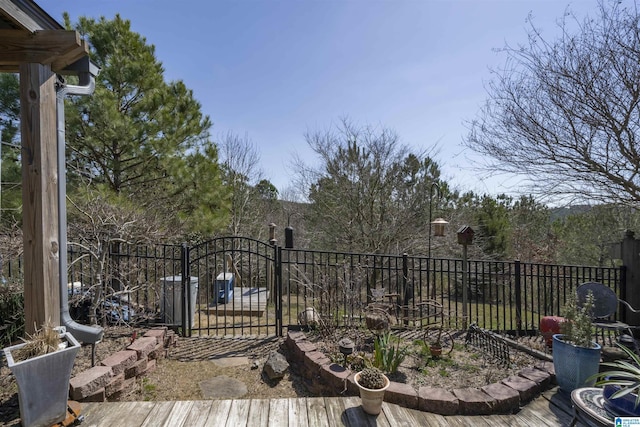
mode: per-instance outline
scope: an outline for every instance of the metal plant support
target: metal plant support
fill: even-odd
[[[472,345],[499,362],[503,366],[509,365],[510,361],[510,355],[509,346],[496,334],[490,331],[484,330],[480,328],[477,325],[473,324],[469,326],[466,338],[466,345]]]

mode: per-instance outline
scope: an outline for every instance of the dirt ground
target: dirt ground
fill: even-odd
[[[283,338],[233,338],[197,337],[193,338],[179,338],[177,346],[169,351],[169,357],[158,361],[156,370],[143,379],[137,381],[135,389],[119,399],[129,401],[196,400],[203,399],[199,383],[204,380],[223,375],[239,380],[247,386],[248,392],[243,398],[285,398],[310,396],[300,377],[290,371],[281,381],[271,382],[263,373],[263,365],[269,354],[282,348]],[[403,337],[403,343],[408,347],[408,353],[397,374],[389,376],[392,380],[409,383],[416,387],[427,385],[449,389],[480,386],[497,381],[515,373],[523,367],[531,365],[539,361],[523,353],[510,350],[510,363],[505,365],[476,348],[464,346],[464,335],[456,337],[455,352],[438,360],[430,359],[412,337]],[[0,370],[0,425],[17,426],[19,414],[17,386],[13,377],[3,360]],[[96,346],[96,360],[100,361],[109,355],[126,348],[131,342],[134,329],[126,328],[106,328],[103,341]],[[324,340],[320,337],[316,337],[319,347],[337,363],[343,363],[343,355],[337,352],[337,339]],[[91,367],[91,346],[81,348],[76,360],[73,375]],[[221,367],[215,360],[229,357],[247,357],[247,363],[239,366]],[[372,350],[371,338],[351,336],[354,340],[361,344],[360,350]],[[138,329],[136,333],[140,336],[145,330]]]
[[[138,380],[134,389],[129,393],[121,397],[121,401],[199,400],[203,398],[199,385],[200,381],[223,375],[239,380],[247,386],[248,393],[243,398],[282,398],[310,396],[298,376],[289,371],[281,381],[271,382],[262,372],[263,364],[270,353],[279,350],[284,339],[272,338],[261,339],[251,338],[207,338],[179,338],[177,346],[170,349],[168,358],[159,360],[155,371],[143,379]],[[20,426],[17,385],[3,358],[0,362],[0,426]],[[105,329],[104,339],[96,345],[96,362],[125,348],[131,343],[134,331],[138,337],[144,333],[144,329],[135,329],[123,327],[110,327]],[[72,376],[91,367],[91,346],[82,346],[76,358]],[[221,367],[216,363],[216,359],[228,357],[247,357],[247,363],[241,366],[231,367]]]
[[[246,385],[248,392],[243,398],[289,398],[310,396],[299,377],[290,371],[280,381],[270,381],[263,371],[264,362],[272,352],[279,351],[284,340],[277,338],[226,338],[205,337],[201,338],[180,338],[177,347],[170,350],[169,357],[159,361],[156,370],[139,383],[136,391],[123,398],[128,401],[149,400],[201,400],[203,396],[199,385],[201,381],[224,375],[240,381]],[[220,366],[219,361],[226,358],[246,358],[248,363],[230,367]]]

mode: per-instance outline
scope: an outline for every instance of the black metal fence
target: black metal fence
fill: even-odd
[[[282,248],[251,239],[227,236],[194,246],[164,245],[141,246],[113,245],[103,256],[75,251],[69,251],[69,282],[70,302],[76,307],[82,307],[82,301],[90,300],[103,321],[120,322],[142,321],[167,323],[178,326],[184,334],[281,334],[289,325],[297,325],[302,312],[311,307],[337,326],[363,324],[364,310],[376,298],[412,306],[427,298],[439,300],[447,312],[451,328],[474,323],[483,329],[516,334],[535,334],[542,316],[559,315],[568,294],[584,281],[601,281],[624,299],[624,268],[613,268],[540,264],[515,261],[468,261],[467,304],[463,304],[463,261],[459,259],[443,259],[418,256],[347,253]],[[218,279],[231,272],[235,278],[233,299]],[[15,262],[4,262],[3,275],[16,277],[20,270]]]
[[[375,299],[374,294],[388,296],[399,305],[415,305],[427,298],[438,300],[444,307],[453,328],[474,323],[483,329],[518,334],[530,334],[536,332],[541,316],[559,315],[568,294],[584,281],[599,281],[610,287],[621,297],[623,268],[551,265],[510,261],[468,261],[467,299],[466,311],[463,302],[463,261],[459,259],[430,259],[425,257],[402,255],[380,255],[283,249],[281,258],[284,307],[289,307],[289,316],[284,318],[284,325],[295,323],[295,313],[307,306],[315,307],[337,324],[348,325],[353,321],[361,322],[365,307]]]

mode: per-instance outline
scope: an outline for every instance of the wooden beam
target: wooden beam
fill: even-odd
[[[68,65],[87,55],[89,50],[87,44],[76,31],[58,30],[42,30],[31,33],[27,31],[0,29],[0,68],[4,71],[17,72],[21,63],[34,63],[50,65],[54,72],[59,72]]]
[[[20,68],[22,163],[23,240],[24,250],[24,289],[25,327],[27,333],[33,333],[33,329],[50,320],[55,326],[60,324],[59,261],[57,189],[56,98],[55,86],[56,76],[48,65],[34,64],[22,64]]]
[[[53,59],[55,60],[51,64],[52,71],[53,71],[59,74],[65,74],[63,70],[80,59],[88,55],[88,47],[86,42],[82,39],[81,45],[75,47],[65,54]]]
[[[35,31],[42,28],[32,17],[16,4],[10,0],[0,0],[0,8],[3,12],[2,14],[11,21],[15,25],[21,27],[30,31]]]

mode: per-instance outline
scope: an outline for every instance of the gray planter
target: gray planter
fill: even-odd
[[[19,362],[14,361],[12,352],[26,345],[24,343],[3,349],[9,367],[17,381],[20,412],[23,427],[32,427],[49,426],[64,420],[66,416],[70,377],[80,344],[69,332],[61,334],[62,340],[67,342],[67,348],[58,351]]]

